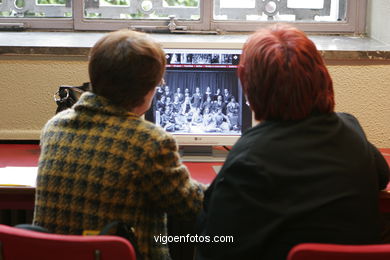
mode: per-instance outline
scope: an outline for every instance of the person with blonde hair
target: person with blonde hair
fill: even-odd
[[[54,233],[65,234],[81,234],[87,230],[100,230],[109,223],[119,221],[127,224],[133,228],[141,256],[143,260],[170,259],[168,246],[155,240],[154,236],[167,236],[167,213],[185,219],[193,218],[200,210],[205,186],[191,179],[187,169],[180,161],[177,144],[174,138],[161,128],[143,119],[142,116],[150,107],[157,88],[163,77],[166,61],[165,54],[161,47],[146,34],[127,30],[122,30],[107,34],[94,45],[90,52],[89,75],[93,91],[84,93],[73,107],[58,114],[48,121],[43,130],[40,141],[41,149],[37,181],[35,211],[33,223],[43,227]]]

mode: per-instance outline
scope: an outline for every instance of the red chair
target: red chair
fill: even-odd
[[[76,260],[109,260],[113,259],[118,260],[136,260],[135,250],[128,240],[121,237],[113,236],[92,236],[62,235],[43,233],[21,229],[4,225],[0,225],[0,260],[23,260],[28,259],[51,260],[63,260],[67,259]]]
[[[289,253],[287,260],[390,260],[390,244],[366,245],[341,245],[331,244],[309,243],[304,243],[293,247]]]

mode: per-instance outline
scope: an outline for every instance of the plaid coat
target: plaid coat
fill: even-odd
[[[56,115],[45,125],[41,137],[41,153],[39,161],[34,218],[33,223],[44,227],[55,233],[66,234],[80,234],[85,230],[99,230],[108,223],[117,220],[131,224],[134,228],[139,248],[145,259],[170,259],[168,246],[154,241],[153,236],[166,235],[166,213],[185,218],[195,216],[200,210],[203,197],[204,186],[191,179],[186,167],[180,162],[176,143],[173,137],[162,129],[147,121],[114,105],[104,98],[88,92],[83,94],[75,106]]]

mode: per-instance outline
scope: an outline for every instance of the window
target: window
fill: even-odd
[[[138,1],[122,0],[118,1],[103,0],[99,1],[85,1],[84,6],[84,18],[94,19],[122,19],[135,20],[140,19],[149,20],[153,19],[158,20],[165,20],[169,18],[169,16],[174,14],[177,19],[190,20],[199,20],[200,16],[199,0],[170,0],[154,1],[150,0]]]
[[[73,29],[73,17],[72,0],[0,0],[0,29],[21,28],[54,29]]]
[[[285,22],[292,23],[301,29],[310,32],[360,33],[364,32],[365,11],[367,0],[216,0],[0,0],[0,28],[6,28],[14,23],[18,23],[26,28],[47,29],[100,30],[113,30],[123,28],[134,28],[152,31],[178,31],[185,32],[208,31],[212,32],[223,31],[252,31],[262,26],[277,22]]]
[[[34,1],[16,0],[8,1],[10,0],[0,0],[1,17],[56,17],[72,17],[72,10],[70,4],[71,3],[64,0],[38,0]]]
[[[299,0],[277,1],[266,1],[244,0],[237,1],[227,0],[221,0],[217,1],[214,1],[214,20],[229,20],[252,21],[287,21],[291,22],[300,21],[312,22],[319,21],[329,21],[334,22],[341,21],[345,21],[345,8],[346,0],[340,0],[327,1],[321,0]]]

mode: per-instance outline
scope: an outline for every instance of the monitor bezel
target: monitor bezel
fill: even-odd
[[[236,142],[246,130],[253,126],[253,120],[252,113],[250,109],[245,100],[244,96],[243,91],[240,91],[242,96],[242,109],[241,113],[243,126],[241,130],[241,134],[234,135],[232,134],[223,135],[219,134],[203,134],[181,133],[179,134],[175,133],[171,133],[175,138],[179,146],[233,146]],[[185,49],[181,48],[179,49],[164,49],[167,55],[174,53],[205,53],[209,54],[217,53],[230,54],[234,54],[241,55],[241,50],[237,49]],[[236,65],[225,65],[203,66],[199,66],[199,69],[222,69],[237,69],[237,62]],[[167,70],[172,69],[183,67],[183,66],[171,64],[167,64]],[[150,118],[150,113],[145,115],[145,119],[153,122]],[[241,85],[237,76],[238,83],[238,87],[241,88]]]

